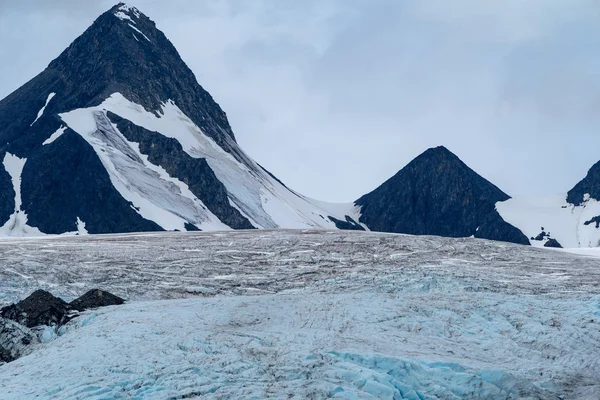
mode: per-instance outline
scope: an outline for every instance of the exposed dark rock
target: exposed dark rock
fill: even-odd
[[[15,359],[9,351],[0,346],[0,365],[4,364],[2,363],[7,363],[12,361]]]
[[[529,243],[521,231],[506,223],[495,210],[496,202],[508,200],[509,196],[473,171],[451,152],[441,146],[426,151],[411,162],[394,176],[370,193],[354,202],[362,208],[360,221],[374,231],[459,237],[475,236],[493,240],[508,241],[523,244]]]
[[[115,305],[120,305],[124,303],[123,299],[106,291],[98,289],[94,289],[89,291],[82,296],[75,300],[70,303],[70,307],[76,310],[81,311],[96,308]]]
[[[599,228],[600,226],[600,216],[596,216],[589,220],[584,222],[585,227],[586,226],[591,224],[594,223],[596,228]]]
[[[12,181],[10,176],[2,166],[1,163],[0,165],[0,226],[3,226],[9,219],[14,210],[15,206],[15,193],[13,187]],[[2,162],[2,154],[0,151],[0,163]]]
[[[67,321],[68,315],[71,310],[70,306],[63,300],[54,296],[50,293],[43,290],[37,290],[25,299],[18,303],[5,307],[0,310],[0,317],[12,320],[20,324],[30,328],[45,325],[50,326],[63,324]]]
[[[492,240],[498,240],[525,245],[530,245],[529,241],[522,231],[510,224],[504,221],[495,209],[493,212],[489,213],[480,227],[476,231],[474,235],[476,238]]]
[[[186,222],[184,225],[186,231],[201,231],[198,227],[192,224]]]
[[[3,362],[10,362],[26,354],[30,345],[40,342],[39,341],[35,333],[28,328],[8,319],[0,318],[0,364]]]
[[[600,199],[600,160],[590,168],[585,178],[575,185],[567,194],[567,202],[575,205],[579,205],[583,203],[585,194],[589,194],[591,198]]]
[[[170,176],[177,178],[186,184],[190,189],[206,206],[216,216],[224,223],[234,229],[253,229],[254,227],[236,208],[230,205],[225,187],[217,178],[205,159],[201,158],[193,158],[184,151],[181,145],[176,139],[170,138],[156,132],[151,132],[128,121],[108,111],[107,115],[127,140],[138,143],[142,154],[147,155],[150,162],[164,168]]]
[[[544,245],[544,247],[557,248],[562,248],[561,244],[555,239],[554,238],[550,238]]]
[[[193,73],[182,60],[174,47],[149,18],[134,10],[123,11],[132,21],[119,19],[115,14],[119,6],[115,6],[101,16],[55,60],[44,71],[0,102],[0,161],[6,152],[27,158],[22,177],[23,210],[29,215],[28,223],[46,233],[60,233],[76,230],[77,217],[86,223],[86,229],[91,233],[150,231],[162,230],[157,224],[141,217],[113,186],[106,171],[91,146],[76,133],[69,129],[50,145],[42,146],[42,142],[64,124],[58,114],[79,108],[96,106],[116,91],[157,115],[165,101],[173,100],[186,115],[225,150],[246,164],[248,160],[233,147],[235,139],[225,114],[214,100],[198,83]],[[15,194],[11,180],[4,168],[0,167],[0,226],[6,222],[13,211]],[[230,212],[233,226],[251,228],[249,222],[235,210]],[[51,93],[56,94],[48,104],[41,118],[32,124]],[[218,206],[224,209],[231,207],[227,200]],[[147,40],[129,25],[133,25],[147,36]],[[222,197],[220,193],[214,196],[217,202]]]
[[[328,217],[331,221],[335,223],[335,224],[338,229],[349,230],[356,230],[363,231],[365,230],[363,226],[362,226],[349,216],[346,215],[345,218],[347,220],[343,221],[335,218],[336,217],[328,216]]]
[[[549,234],[542,230],[542,232],[535,237],[534,240],[538,241],[542,241],[547,237],[549,237]]]
[[[124,199],[111,183],[110,177],[92,148],[77,134],[69,129],[50,146],[43,146],[28,159],[23,171],[21,188],[23,203],[22,208],[28,213],[28,224],[37,227],[44,233],[55,234],[77,230],[76,222],[78,217],[86,223],[86,228],[89,233],[108,233],[138,231],[162,231],[161,227],[154,223],[143,218],[132,208],[132,204]]]

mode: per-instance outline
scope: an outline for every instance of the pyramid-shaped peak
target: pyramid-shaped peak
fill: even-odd
[[[115,93],[119,93],[129,100],[144,107],[148,111],[159,115],[164,104],[172,101],[196,124],[226,150],[230,151],[229,141],[236,141],[224,112],[208,93],[198,83],[194,74],[181,58],[177,50],[153,21],[136,8],[125,3],[119,3],[104,13],[56,59],[52,61],[44,73],[53,84],[44,91],[56,94],[54,105],[60,98],[67,103],[61,104],[60,111],[98,105]]]
[[[460,160],[454,153],[449,150],[444,146],[440,145],[440,146],[430,148],[425,151],[415,158],[415,160],[424,158],[431,159],[429,158],[446,159],[450,158],[453,159]]]
[[[510,197],[470,168],[445,147],[440,146],[426,150],[375,190],[354,202],[361,207],[361,221],[374,230],[390,232],[460,237],[472,236],[528,244],[527,238],[519,231],[505,224],[495,211],[495,203],[506,200]]]
[[[125,14],[129,16],[131,16],[132,15],[139,19],[142,14],[136,7],[127,4],[123,2],[122,1],[109,10],[115,13],[120,13]]]

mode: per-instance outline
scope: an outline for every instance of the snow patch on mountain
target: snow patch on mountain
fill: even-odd
[[[32,227],[27,224],[28,219],[26,214],[21,208],[22,204],[21,191],[21,177],[23,169],[27,160],[26,158],[20,158],[7,152],[3,160],[4,167],[11,177],[12,182],[15,195],[15,208],[14,212],[9,219],[0,229],[0,236],[16,236],[20,237],[27,236],[39,236],[44,234],[36,228]]]
[[[529,238],[538,236],[542,230],[554,238],[564,247],[570,248],[585,247],[600,247],[600,231],[594,222],[589,222],[595,217],[600,216],[600,202],[587,196],[585,201],[579,207],[566,202],[566,193],[554,196],[516,197],[496,204],[496,208],[504,220],[518,228]],[[541,241],[531,240],[532,245],[544,245]]]
[[[46,101],[44,106],[40,109],[35,120],[32,122],[30,126],[33,126],[38,119],[43,115],[46,108],[49,103],[56,94],[55,92],[49,94]]]
[[[354,204],[336,205],[313,201],[292,191],[273,178],[252,160],[232,140],[229,144],[244,162],[221,148],[214,140],[209,137],[182,112],[173,101],[166,101],[159,112],[159,116],[145,110],[141,105],[131,102],[119,93],[114,93],[99,106],[87,109],[76,110],[60,115],[65,122],[93,145],[106,167],[112,169],[111,177],[115,175],[115,167],[110,167],[108,159],[117,157],[126,163],[133,163],[132,158],[125,155],[133,145],[129,144],[121,147],[125,150],[116,149],[112,144],[110,151],[91,138],[90,133],[96,132],[96,121],[90,116],[94,112],[102,112],[110,111],[134,124],[178,141],[186,153],[192,157],[205,159],[217,177],[225,186],[231,203],[258,228],[271,229],[280,227],[291,228],[334,228],[335,224],[326,217],[330,214],[343,221],[348,214],[357,214]],[[154,210],[145,214],[164,227],[168,226],[172,229],[179,229],[168,222],[169,216],[157,217]],[[134,163],[139,167],[136,175],[141,175],[144,168],[157,169],[146,160],[142,163]],[[123,196],[136,204],[141,204],[147,200],[139,199],[133,202],[134,196],[126,192],[128,197]],[[122,143],[128,142],[113,125],[114,130]],[[210,227],[205,224],[201,229],[222,229],[217,227]],[[143,158],[137,149],[135,158]],[[119,178],[114,181],[123,181]]]
[[[107,171],[114,186],[124,198],[132,203],[135,209],[142,217],[155,222],[166,230],[186,230],[185,224],[190,223],[203,230],[225,230],[230,228],[219,221],[190,190],[186,184],[168,174],[164,169],[149,162],[147,156],[140,153],[138,144],[128,141],[109,120],[102,106],[85,109],[78,109],[60,115],[64,122],[72,129],[83,137],[94,149]]]
[[[77,223],[76,221],[77,229],[77,234],[80,235],[87,235],[88,233],[85,222],[83,222],[78,216],[77,219]]]
[[[151,40],[142,32],[134,26],[132,24],[128,24],[131,28],[143,36],[147,41],[151,43]],[[136,39],[137,41],[137,36]],[[135,35],[134,36],[135,38]]]
[[[135,21],[131,18],[130,14],[131,14],[137,18],[140,18],[140,13],[138,9],[132,6],[126,5],[128,4],[121,3],[117,10],[114,14],[116,17],[126,22],[129,21],[135,25]]]
[[[61,126],[58,130],[54,132],[51,136],[42,143],[42,145],[46,145],[51,143],[55,141],[57,139],[66,131],[67,127],[65,126]]]

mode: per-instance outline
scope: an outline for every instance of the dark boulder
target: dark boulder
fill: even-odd
[[[0,316],[14,321],[29,328],[44,325],[50,326],[63,324],[68,321],[68,316],[71,309],[69,305],[63,300],[54,296],[50,293],[43,290],[37,290],[19,303],[5,307],[0,310]]]
[[[94,289],[89,291],[82,296],[75,300],[70,303],[70,307],[78,311],[82,311],[95,308],[108,306],[115,305],[120,305],[124,303],[124,300],[121,298],[108,292],[98,289]]]
[[[552,238],[551,237],[544,245],[544,247],[555,248],[562,248],[562,246],[556,239]]]
[[[9,351],[0,346],[0,365],[3,363],[7,363],[13,361],[14,359]]]
[[[549,233],[548,235],[545,231],[543,231],[535,237],[534,240],[538,241],[542,241],[547,237],[549,237]]]
[[[26,354],[29,347],[33,344],[38,343],[38,339],[34,332],[28,328],[8,319],[0,318],[0,362],[10,362]]]

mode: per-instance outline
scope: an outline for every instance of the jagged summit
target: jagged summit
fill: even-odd
[[[320,205],[292,192],[246,155],[236,142],[225,113],[200,85],[173,45],[148,17],[136,8],[120,3],[103,14],[40,74],[0,102],[0,184],[0,235],[39,233],[100,233],[165,230],[218,230],[227,229],[336,227],[330,218],[345,220],[346,209],[329,212]]]
[[[587,195],[593,199],[600,200],[600,162],[596,162],[589,170],[585,177],[570,190],[567,195],[567,202],[576,205],[581,205],[585,200]]]
[[[427,150],[417,157],[395,175],[372,192],[358,199],[355,203],[362,208],[360,221],[373,230],[390,232],[461,237],[471,236],[508,241],[525,244],[529,243],[524,235],[504,222],[495,211],[496,202],[505,201],[510,197],[471,169],[447,148],[440,146]]]

